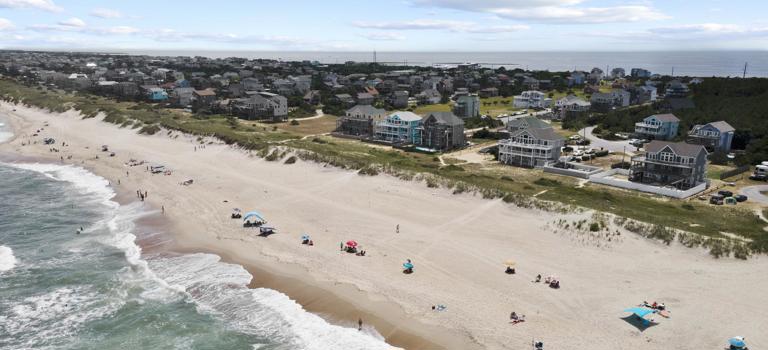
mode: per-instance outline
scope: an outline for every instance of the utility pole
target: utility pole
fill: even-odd
[[[746,76],[747,69],[748,63],[748,62],[745,62],[743,74],[743,80]]]

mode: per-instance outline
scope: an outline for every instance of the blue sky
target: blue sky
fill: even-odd
[[[768,1],[764,0],[462,0],[372,0],[195,1],[136,0],[112,1],[70,0],[0,0],[0,48],[77,49],[157,49],[347,51],[536,51],[579,50],[583,51],[656,50],[767,49],[768,44]]]

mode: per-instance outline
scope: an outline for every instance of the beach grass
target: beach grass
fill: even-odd
[[[107,121],[122,126],[130,125],[146,133],[152,133],[161,127],[200,136],[216,137],[224,142],[268,155],[271,149],[287,146],[296,150],[298,158],[330,164],[341,168],[355,170],[368,169],[368,174],[383,172],[405,179],[422,179],[430,186],[453,189],[454,193],[473,191],[487,198],[499,198],[520,206],[547,208],[548,204],[532,200],[533,194],[538,194],[538,199],[602,211],[635,220],[664,226],[712,237],[723,237],[723,233],[735,234],[750,239],[749,248],[756,252],[768,252],[768,234],[763,229],[764,223],[751,211],[733,207],[716,207],[693,203],[671,200],[595,185],[577,186],[576,179],[547,174],[541,171],[496,165],[457,164],[449,160],[447,166],[441,166],[437,155],[405,151],[367,144],[359,141],[320,136],[304,137],[327,132],[335,122],[335,117],[330,116],[313,120],[300,121],[299,125],[281,124],[264,124],[241,121],[222,115],[196,115],[165,109],[146,103],[120,102],[107,98],[78,93],[74,94],[25,86],[13,81],[0,78],[0,92],[5,100],[60,112],[73,108],[80,111],[86,117],[96,117],[101,111]],[[448,105],[434,105],[429,108],[446,108]],[[370,171],[377,166],[376,172]]]

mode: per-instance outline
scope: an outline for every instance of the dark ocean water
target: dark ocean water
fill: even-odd
[[[587,70],[598,67],[604,70],[619,67],[624,68],[628,74],[631,68],[643,68],[659,74],[668,75],[673,74],[677,76],[742,76],[745,63],[748,63],[747,77],[768,77],[768,51],[649,51],[647,52],[377,52],[377,62],[392,64],[406,64],[427,66],[437,64],[455,64],[469,62],[480,63],[486,66],[556,71]],[[174,56],[238,57],[274,59],[289,61],[315,60],[324,63],[342,63],[346,61],[373,62],[373,52],[248,51],[169,50],[129,50],[127,53]]]

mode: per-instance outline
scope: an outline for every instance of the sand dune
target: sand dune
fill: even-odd
[[[558,219],[579,220],[590,213],[567,215],[517,208],[498,200],[485,200],[468,194],[452,195],[450,191],[427,188],[423,183],[402,181],[388,176],[365,177],[339,169],[301,161],[292,165],[269,162],[219,143],[195,150],[194,138],[175,133],[146,136],[93,119],[82,120],[73,112],[55,115],[36,110],[2,104],[0,113],[10,115],[18,136],[9,144],[0,146],[0,152],[54,160],[71,155],[70,163],[85,166],[108,179],[129,200],[138,188],[149,192],[148,205],[165,208],[165,217],[172,225],[177,250],[217,252],[229,259],[290,280],[292,285],[272,283],[324,315],[342,324],[356,317],[350,307],[371,316],[381,332],[394,344],[411,348],[488,349],[526,349],[534,338],[544,341],[547,349],[722,349],[730,336],[744,335],[753,349],[768,347],[768,304],[764,303],[768,282],[768,262],[762,255],[749,261],[713,260],[704,251],[664,245],[623,232],[621,236],[597,245],[551,224]],[[642,332],[622,319],[622,310],[645,300],[663,300],[671,311],[671,319],[656,317],[659,324]],[[258,237],[228,216],[233,207],[260,211],[280,232],[267,238]],[[142,167],[124,167],[129,158],[164,164],[174,170],[171,176],[151,175]],[[339,252],[339,242],[356,239],[368,253],[364,258]],[[563,287],[556,291],[533,281],[537,274],[559,276]],[[71,144],[55,154],[39,142],[44,135]],[[330,293],[335,301],[302,293],[297,285],[314,286],[313,293]],[[510,258],[518,262],[517,275],[505,275],[503,262]],[[403,260],[412,259],[416,267],[412,276],[401,273]],[[510,325],[509,314],[513,311],[526,315],[526,323]],[[298,244],[303,233],[311,234],[315,247]],[[98,151],[103,143],[118,154],[113,159]],[[50,123],[38,138],[28,136],[45,122]],[[447,311],[432,312],[430,305],[446,304]],[[187,179],[195,179],[191,187],[178,184]],[[37,145],[20,146],[32,140],[39,140]]]

